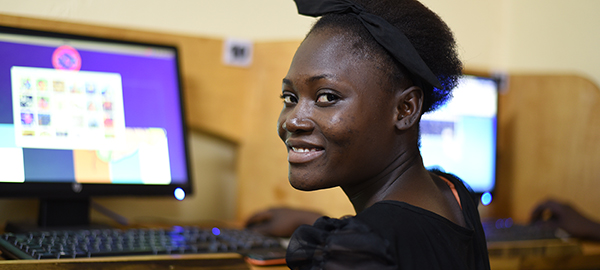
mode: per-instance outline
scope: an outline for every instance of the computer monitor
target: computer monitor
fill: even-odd
[[[469,185],[475,193],[491,193],[495,187],[496,177],[496,162],[498,94],[500,80],[494,78],[481,76],[465,75],[459,81],[458,87],[454,90],[452,99],[436,111],[423,115],[420,126],[421,138],[421,152],[425,166],[431,169],[435,168],[456,175]]]
[[[190,178],[177,49],[172,46],[149,44],[12,28],[0,27],[0,173],[0,197],[41,198],[39,224],[48,226],[89,224],[89,197],[94,196],[172,195],[192,192]]]

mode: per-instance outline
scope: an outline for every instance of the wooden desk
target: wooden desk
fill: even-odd
[[[236,253],[220,253],[218,254],[201,254],[179,255],[140,256],[118,257],[113,257],[74,259],[46,260],[6,260],[0,256],[0,269],[5,270],[50,270],[109,269],[113,270],[158,269],[165,269],[172,270],[176,269],[197,270],[278,270],[289,269],[285,266],[255,266],[247,264],[241,255]]]
[[[0,269],[12,270],[13,269],[25,270],[32,269],[53,270],[64,269],[68,270],[73,269],[125,269],[129,270],[138,269],[186,269],[209,270],[247,270],[251,269],[239,254],[231,253],[224,253],[220,254],[209,254],[175,255],[143,256],[117,257],[74,259],[48,260],[0,260]]]
[[[64,269],[68,270],[83,269],[121,269],[125,270],[144,269],[166,269],[231,270],[278,270],[289,269],[285,266],[261,267],[248,265],[239,254],[207,254],[172,256],[143,256],[106,258],[47,260],[38,261],[22,260],[0,260],[0,269],[13,270],[53,270]],[[596,253],[568,256],[537,256],[515,257],[490,257],[491,270],[552,270],[556,269],[567,270],[579,270],[600,269],[600,252]],[[586,247],[594,251],[600,251],[600,244],[594,244]]]
[[[143,256],[121,257],[78,259],[46,260],[37,261],[31,260],[0,260],[0,269],[6,270],[21,269],[27,270],[31,269],[50,270],[67,269],[125,269],[129,270],[140,269],[170,269],[229,270],[278,270],[289,269],[285,266],[272,266],[264,267],[248,265],[238,253],[224,253],[222,254],[163,255],[157,256]],[[582,254],[559,256],[531,256],[509,257],[490,257],[491,270],[498,270],[583,270],[600,269],[600,243],[584,242],[582,246]]]
[[[585,270],[600,269],[600,243],[587,242],[583,242],[581,246],[582,250],[582,254],[545,256],[529,256],[507,257],[490,257],[491,270],[559,270]]]
[[[490,257],[491,270],[570,270],[587,270],[600,269],[600,254],[595,255],[579,255],[562,257],[564,256],[546,256],[544,257],[540,256],[505,258],[498,258]]]

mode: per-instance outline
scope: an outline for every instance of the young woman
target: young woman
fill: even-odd
[[[343,219],[319,218],[313,226],[304,225],[297,229],[291,239],[286,260],[291,269],[489,269],[486,245],[476,206],[462,182],[452,175],[425,170],[419,151],[419,123],[421,115],[436,108],[449,98],[462,69],[455,50],[455,43],[450,30],[437,15],[415,0],[350,1],[346,0],[332,0],[316,1],[296,0],[300,14],[322,16],[299,47],[282,85],[283,108],[278,121],[278,133],[288,149],[289,181],[294,188],[307,191],[340,186],[352,203],[358,215]]]

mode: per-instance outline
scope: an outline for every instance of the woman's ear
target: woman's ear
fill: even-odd
[[[421,88],[416,86],[412,86],[402,91],[396,91],[396,112],[397,112],[395,124],[398,130],[407,130],[412,127],[419,122],[420,119],[423,101],[423,92]]]

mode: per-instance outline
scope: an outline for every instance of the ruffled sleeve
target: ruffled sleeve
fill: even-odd
[[[287,264],[292,269],[397,269],[393,258],[389,251],[389,242],[375,233],[365,224],[354,218],[335,219],[323,217],[316,221],[313,226],[304,225],[297,229],[290,240],[286,257]]]

